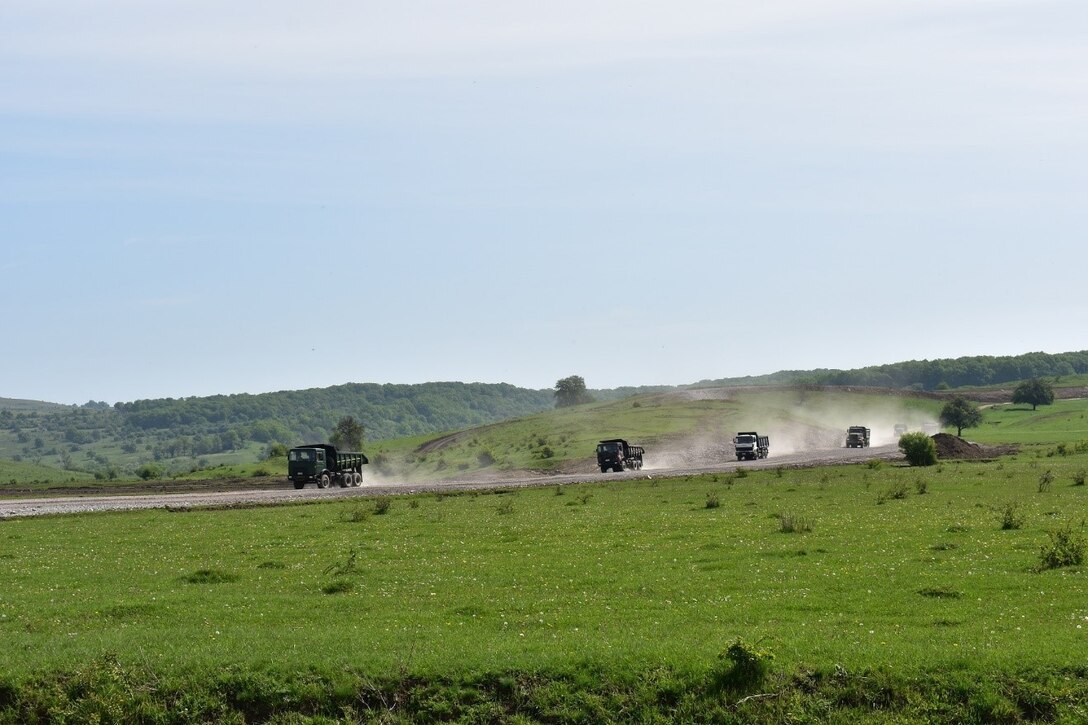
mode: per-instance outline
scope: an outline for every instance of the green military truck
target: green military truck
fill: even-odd
[[[847,431],[846,444],[846,448],[866,448],[870,446],[871,434],[871,430],[864,426],[850,426]]]
[[[309,444],[288,450],[288,478],[293,482],[295,489],[302,489],[309,482],[315,483],[318,488],[326,488],[335,483],[342,487],[362,485],[362,466],[369,463],[368,458],[361,452],[338,452],[335,447],[329,444]]]
[[[636,470],[642,469],[644,450],[641,446],[632,445],[623,439],[601,440],[597,447],[597,462],[602,474],[609,471],[620,472],[625,469]]]

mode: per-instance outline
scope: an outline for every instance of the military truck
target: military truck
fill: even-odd
[[[341,487],[362,486],[362,466],[369,463],[368,458],[361,452],[339,452],[331,444],[317,443],[293,448],[288,451],[288,478],[293,482],[295,489],[301,489],[309,482],[315,482],[318,488],[327,488],[334,482]]]
[[[897,440],[903,435],[907,433],[909,429],[908,425],[903,423],[897,423],[894,427],[894,436]]]
[[[846,444],[846,448],[864,448],[870,446],[870,437],[871,432],[869,428],[862,426],[850,426],[847,431]]]
[[[753,460],[767,458],[769,455],[769,436],[760,435],[756,432],[738,432],[733,440],[737,460]]]
[[[636,470],[642,469],[644,451],[642,447],[629,444],[625,439],[610,439],[601,441],[597,446],[597,462],[602,474],[609,471],[620,472],[625,469]]]

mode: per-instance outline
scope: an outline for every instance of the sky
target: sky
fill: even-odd
[[[0,7],[0,309],[3,319],[0,396],[68,403],[293,390],[348,383],[499,382],[540,389],[576,373],[592,388],[669,384],[799,369],[859,367],[905,360],[1086,350],[1088,323],[1088,5],[1081,0],[684,0],[666,3],[633,0],[291,1],[4,0]]]

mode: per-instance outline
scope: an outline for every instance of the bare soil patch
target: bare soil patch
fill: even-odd
[[[959,437],[944,433],[936,433],[932,438],[936,446],[938,458],[944,460],[978,460],[991,459],[999,456],[1017,452],[1019,447],[1014,445],[994,446],[984,446],[969,442]]]

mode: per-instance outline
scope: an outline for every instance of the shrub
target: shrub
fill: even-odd
[[[936,446],[933,440],[923,432],[907,433],[900,437],[898,446],[911,466],[929,466],[937,463],[937,457]]]
[[[1073,486],[1084,486],[1086,478],[1086,472],[1084,469],[1080,469],[1075,475],[1074,473],[1073,482]]]
[[[1015,530],[1021,528],[1023,521],[1023,517],[1020,512],[1018,503],[1010,502],[1005,505],[1002,511],[1001,522],[1001,530]]]
[[[1086,545],[1084,537],[1081,533],[1074,531],[1071,526],[1067,525],[1049,534],[1050,540],[1041,547],[1039,570],[1045,570],[1071,566],[1080,566],[1083,562]]]
[[[738,468],[735,472],[735,478],[746,478],[749,474],[746,468]]]
[[[928,490],[928,483],[923,479],[918,479],[915,483],[915,487],[916,491],[919,495],[926,494]]]
[[[880,459],[873,459],[866,462],[866,466],[871,470],[878,470],[882,467],[883,463]]]
[[[721,666],[728,665],[725,669],[720,669],[714,673],[715,685],[720,689],[745,691],[757,688],[763,684],[770,670],[773,654],[759,649],[738,638],[718,658]]]
[[[720,507],[720,501],[716,494],[712,493],[708,493],[705,505],[705,508],[710,509],[714,509]]]
[[[137,476],[144,480],[156,479],[162,477],[162,470],[157,465],[148,463],[141,466],[137,469]]]
[[[1048,469],[1044,473],[1040,475],[1038,485],[1038,492],[1043,493],[1049,491],[1054,477],[1052,471]]]
[[[514,512],[514,508],[512,500],[506,500],[499,504],[496,508],[496,512],[501,515],[508,515]]]
[[[373,513],[376,515],[384,515],[391,509],[392,500],[388,497],[382,497],[375,499]]]
[[[480,467],[488,467],[494,464],[495,459],[490,450],[481,451],[477,456],[477,462]]]

